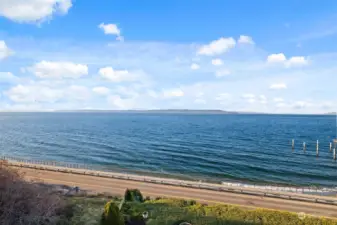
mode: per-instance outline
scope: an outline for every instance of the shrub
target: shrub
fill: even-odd
[[[124,197],[125,201],[131,201],[131,202],[135,201],[140,202],[144,202],[143,196],[142,196],[141,192],[137,189],[127,189],[125,192],[125,193]]]
[[[50,188],[33,183],[26,182],[18,171],[13,169],[5,164],[0,164],[0,224],[18,225],[25,224],[33,224],[46,225],[57,224],[61,221],[65,221],[72,216],[72,207],[68,207],[63,198],[56,193],[52,192]]]
[[[110,202],[106,203],[103,214],[102,213],[101,225],[124,225],[124,221],[123,216],[120,212],[117,206],[113,201],[108,201]]]

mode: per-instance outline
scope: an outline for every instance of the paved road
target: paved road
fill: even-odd
[[[114,179],[72,174],[49,171],[46,171],[24,168],[19,169],[24,172],[27,180],[37,180],[52,184],[61,184],[73,186],[78,186],[82,189],[98,192],[104,192],[116,195],[123,195],[126,188],[136,188],[140,189],[144,196],[177,198],[192,199],[204,203],[224,203],[243,206],[250,208],[265,208],[297,212],[302,212],[316,216],[324,216],[337,218],[337,206],[328,205],[280,199],[256,196],[247,195],[214,191],[197,189],[156,184],[133,181]]]

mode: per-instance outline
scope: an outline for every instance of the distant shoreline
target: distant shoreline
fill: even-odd
[[[0,113],[123,113],[127,114],[131,113],[140,114],[173,114],[196,115],[251,115],[306,115],[311,116],[309,115],[316,116],[332,116],[337,115],[337,112],[319,113],[278,113],[256,112],[244,112],[236,111],[214,110],[201,110],[181,109],[183,110],[177,109],[164,109],[162,110],[56,110],[34,111],[0,111]]]

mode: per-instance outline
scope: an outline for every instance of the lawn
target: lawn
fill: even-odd
[[[337,220],[312,217],[293,213],[262,209],[250,210],[235,206],[227,205],[206,205],[197,203],[194,201],[189,201],[173,199],[158,199],[156,200],[149,200],[142,203],[126,203],[125,207],[128,208],[129,213],[141,213],[145,211],[149,211],[149,218],[148,225],[173,225],[180,220],[185,220],[195,225],[218,225],[222,224],[231,225],[242,225],[240,224],[251,225],[265,224],[276,225],[337,225]],[[121,199],[115,198],[110,198],[109,197],[72,197],[68,199],[74,206],[74,215],[71,220],[71,225],[98,225],[106,202],[112,199],[118,204]]]

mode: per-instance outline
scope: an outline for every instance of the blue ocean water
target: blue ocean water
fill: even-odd
[[[217,115],[133,113],[0,113],[0,146],[1,154],[33,159],[41,159],[90,164],[108,170],[129,171],[198,180],[250,182],[268,184],[298,185],[302,186],[315,185],[337,187],[337,165],[329,149],[329,142],[336,137],[336,116],[272,115]],[[316,140],[320,140],[320,148],[319,157],[316,157]],[[307,144],[306,154],[302,149],[302,144],[305,140]],[[291,139],[295,139],[295,152],[291,148]]]

